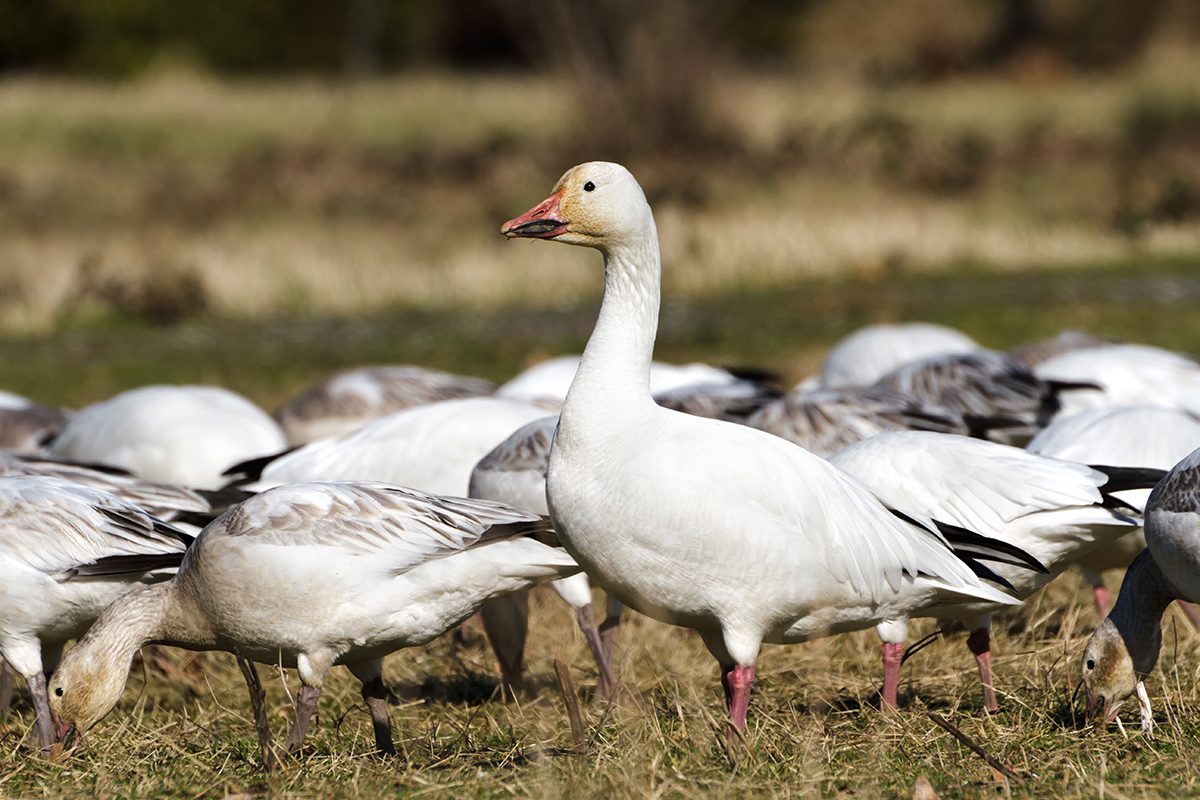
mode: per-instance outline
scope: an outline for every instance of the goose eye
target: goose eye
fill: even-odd
[[[583,189],[587,192],[591,192],[595,190],[595,185],[593,181],[589,181],[584,184]]]
[[[62,697],[64,693],[63,688],[60,686],[55,688],[54,692],[57,697]]]
[[[1088,659],[1086,663],[1086,668],[1089,670],[1095,670],[1095,661],[1092,659]]]

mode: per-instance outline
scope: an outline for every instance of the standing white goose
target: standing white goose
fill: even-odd
[[[594,161],[568,170],[545,201],[501,227],[506,236],[551,239],[601,250],[605,263],[605,292],[599,316],[562,409],[546,475],[548,504],[563,543],[593,579],[625,604],[659,620],[696,629],[719,664],[733,726],[743,730],[761,642],[794,642],[869,626],[937,602],[968,597],[1004,603],[1011,598],[983,584],[936,533],[894,516],[867,488],[818,457],[773,435],[734,424],[690,416],[656,406],[649,388],[649,373],[659,311],[660,257],[655,221],[639,185],[625,167]]]
[[[27,682],[36,712],[36,732],[42,748],[50,748],[54,737],[45,676],[57,666],[65,642],[83,634],[107,605],[137,585],[165,579],[180,562],[191,537],[112,495],[53,478],[32,476],[0,477],[0,656]]]
[[[196,650],[227,650],[240,657],[256,711],[265,766],[274,758],[253,661],[297,668],[301,680],[296,719],[286,746],[290,752],[300,747],[327,673],[336,664],[345,664],[363,683],[362,693],[371,712],[378,749],[393,752],[381,670],[383,657],[396,649],[426,643],[477,611],[487,599],[577,571],[578,567],[565,552],[530,537],[549,530],[537,515],[485,501],[438,497],[376,483],[295,483],[265,492],[234,508],[203,530],[173,580],[123,597],[105,612],[86,637],[67,653],[50,682],[50,703],[64,730],[71,725],[81,734],[111,710],[123,691],[132,657],[148,641]]]
[[[830,461],[870,487],[885,501],[903,511],[955,524],[1006,542],[1030,554],[1046,568],[1042,572],[998,563],[994,568],[1024,600],[1093,548],[1103,547],[1138,527],[1138,521],[1107,507],[1111,492],[1136,480],[1151,486],[1162,473],[1106,469],[1112,475],[1081,464],[1038,456],[1010,446],[946,434],[915,432],[885,433],[860,442],[832,456]],[[978,602],[939,608],[929,616],[966,621],[970,634],[966,643],[976,658],[986,711],[999,710],[992,676],[989,619],[997,607]],[[891,620],[879,627],[885,664],[883,703],[895,706],[898,673],[906,630],[905,620]]]
[[[1146,507],[1145,531],[1147,547],[1128,569],[1114,607],[1089,640],[1082,661],[1083,683],[1087,698],[1089,715],[1108,721],[1115,719],[1125,699],[1137,692],[1143,730],[1152,730],[1151,704],[1143,682],[1157,662],[1161,641],[1161,618],[1168,605],[1176,599],[1200,603],[1200,450],[1196,450],[1177,464],[1152,492]]]

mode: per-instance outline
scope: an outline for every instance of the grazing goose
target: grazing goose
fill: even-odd
[[[871,385],[888,373],[906,363],[934,356],[972,353],[982,350],[982,346],[964,333],[948,327],[931,323],[916,322],[900,324],[881,324],[864,327],[849,334],[832,347],[825,357],[820,375],[820,386],[832,388]]]
[[[122,393],[78,411],[49,447],[51,454],[71,460],[110,465],[124,469],[140,478],[202,489],[215,489],[226,483],[221,474],[231,465],[258,456],[279,452],[287,445],[280,427],[264,412],[244,397],[221,388],[208,386],[147,386]]]
[[[1139,701],[1142,729],[1149,732],[1152,728],[1151,704],[1143,682],[1157,662],[1161,641],[1161,617],[1170,603],[1177,599],[1200,603],[1200,449],[1181,460],[1152,492],[1146,507],[1145,532],[1147,547],[1128,569],[1114,607],[1089,640],[1081,663],[1089,716],[1109,721],[1115,719],[1124,701],[1136,691]]]
[[[547,414],[547,408],[527,401],[501,397],[474,397],[431,403],[390,414],[347,434],[329,439],[319,440],[271,458],[259,459],[231,468],[228,473],[242,475],[236,482],[256,491],[289,482],[317,480],[371,480],[409,487],[433,494],[466,496],[471,472],[480,459],[516,429]]]
[[[432,370],[416,366],[371,366],[342,371],[309,387],[282,405],[274,415],[285,432],[289,445],[300,445],[322,438],[348,433],[380,417],[415,406],[452,399],[489,395],[495,393],[496,385],[482,379]]]
[[[903,511],[958,525],[1010,544],[1033,556],[1046,569],[1038,571],[999,563],[994,568],[1023,600],[1050,581],[1090,549],[1104,546],[1138,527],[1139,522],[1111,508],[1111,492],[1130,485],[1152,486],[1162,472],[1091,467],[1036,455],[1006,445],[938,433],[894,432],[864,440],[831,457],[831,462],[862,482],[886,502]],[[970,634],[966,643],[976,658],[987,712],[999,710],[991,669],[990,616],[999,607],[982,603],[964,603],[940,608],[928,616],[966,621]],[[894,706],[907,621],[890,619],[878,629],[884,644],[884,704]]]
[[[745,421],[747,425],[779,436],[821,456],[829,456],[856,442],[886,431],[899,430],[921,430],[946,433],[969,434],[970,427],[960,414],[923,403],[905,394],[878,387],[854,387],[808,390],[798,387],[783,397],[766,404]]]
[[[68,417],[67,413],[60,409],[37,404],[27,398],[8,392],[0,391],[0,449],[5,449],[23,452],[36,452],[41,450],[45,442],[60,432]]]
[[[547,515],[545,480],[551,442],[558,420],[557,416],[549,416],[531,423],[519,429],[482,459],[474,469],[470,482],[470,496],[509,504],[540,515]],[[598,695],[608,697],[615,685],[611,664],[611,657],[621,613],[620,605],[610,598],[605,621],[601,627],[597,625],[592,605],[591,587],[586,574],[580,573],[549,584],[575,611],[576,619],[597,664],[599,674]],[[527,598],[522,592],[489,601],[482,609],[484,627],[498,660],[506,687],[514,694],[522,686],[523,658],[528,616]]]
[[[497,395],[532,401],[547,400],[559,404],[563,401],[580,363],[580,357],[567,355],[552,358],[534,365],[499,387]],[[652,393],[657,394],[687,386],[710,385],[725,385],[743,382],[741,378],[727,370],[700,363],[678,365],[661,362],[652,362],[650,369],[650,383]]]
[[[26,680],[36,713],[36,733],[43,749],[48,749],[55,739],[47,696],[46,675],[58,665],[64,643],[83,634],[107,605],[137,585],[167,578],[180,561],[191,537],[112,495],[50,477],[14,476],[0,478],[0,653],[8,665]]]
[[[1093,384],[1099,387],[1099,391],[1067,391],[1062,395],[1060,417],[1065,417],[1093,408],[1121,405],[1158,405],[1183,410],[1200,417],[1200,364],[1184,355],[1152,346],[1136,344],[1109,344],[1104,346],[1069,351],[1043,362],[1034,368],[1037,375],[1047,380]]]
[[[1183,411],[1159,406],[1105,406],[1056,420],[1029,443],[1028,450],[1045,456],[1082,463],[1117,464],[1168,470],[1200,445],[1200,421]],[[1099,616],[1107,614],[1113,602],[1100,574],[1109,569],[1125,569],[1145,547],[1145,539],[1140,528],[1104,547],[1095,548],[1079,558],[1078,563],[1092,588]],[[1115,493],[1120,500],[1139,513],[1144,509],[1150,494],[1149,490],[1132,490]]]
[[[932,357],[905,364],[879,379],[876,386],[906,394],[925,403],[978,419],[992,418],[1008,421],[999,432],[1003,441],[1025,443],[1051,420],[1060,408],[1058,394],[1069,389],[1092,388],[1089,384],[1042,380],[1018,363],[1000,354],[988,352]]]
[[[241,660],[259,725],[265,767],[275,759],[253,661],[297,668],[301,682],[294,725],[285,746],[292,752],[300,747],[329,669],[343,663],[363,682],[362,693],[371,713],[378,750],[393,753],[382,675],[382,657],[398,649],[428,642],[477,611],[487,599],[549,579],[563,577],[579,569],[567,554],[532,537],[549,531],[539,516],[485,501],[438,497],[377,483],[295,483],[267,491],[234,508],[203,530],[173,580],[129,594],[111,605],[84,638],[68,652],[50,680],[51,707],[64,731],[72,725],[81,735],[112,709],[124,689],[132,656],[149,641],[196,650],[229,650]]]
[[[548,506],[562,541],[591,578],[626,605],[658,620],[696,629],[719,664],[733,727],[744,730],[757,653],[762,642],[795,642],[869,626],[940,603],[970,598],[1007,604],[1016,601],[985,584],[935,530],[896,515],[857,481],[806,450],[759,430],[664,409],[654,403],[648,382],[660,300],[660,256],[653,214],[635,178],[621,165],[596,161],[569,169],[546,200],[502,226],[504,236],[555,240],[599,249],[605,258],[605,289],[599,317],[563,406],[546,473]]]

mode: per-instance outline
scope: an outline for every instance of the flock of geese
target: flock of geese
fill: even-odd
[[[247,680],[266,766],[276,759],[255,662],[297,669],[301,684],[286,752],[300,749],[330,668],[343,663],[360,681],[380,753],[394,752],[381,661],[394,650],[424,644],[480,612],[508,691],[522,690],[529,588],[547,581],[572,609],[596,662],[600,696],[620,686],[613,656],[624,609],[696,631],[720,667],[731,733],[744,731],[761,643],[793,643],[874,626],[882,640],[882,705],[894,707],[909,619],[925,617],[964,622],[988,712],[1001,705],[991,668],[990,615],[1020,603],[1072,565],[1086,572],[1103,619],[1080,664],[1090,713],[1110,721],[1136,692],[1146,729],[1154,723],[1144,680],[1158,658],[1160,618],[1170,601],[1200,599],[1200,364],[1175,352],[1072,333],[1006,353],[986,349],[965,334],[931,324],[879,325],[857,331],[830,351],[819,374],[784,394],[762,374],[652,361],[660,301],[660,254],[654,218],[637,181],[620,165],[595,161],[568,170],[546,200],[501,227],[508,238],[538,238],[594,248],[604,256],[604,298],[583,356],[545,361],[503,385],[412,366],[367,367],[336,374],[289,401],[272,417],[235,393],[218,387],[150,385],[69,414],[3,393],[0,400],[0,656],[29,686],[40,747],[78,740],[118,704],[135,654],[146,644],[232,652]],[[1129,567],[1115,606],[1104,590],[1101,571]],[[592,607],[593,583],[608,597],[603,621]]]

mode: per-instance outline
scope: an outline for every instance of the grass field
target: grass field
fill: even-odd
[[[974,797],[1006,792],[1033,797],[1147,797],[1196,791],[1189,755],[1200,741],[1199,636],[1169,616],[1161,668],[1151,683],[1161,727],[1155,738],[1087,727],[1071,702],[1083,640],[1095,623],[1083,581],[1069,574],[1041,596],[993,626],[1003,712],[990,718],[982,713],[974,670],[960,631],[920,652],[903,669],[907,706],[895,715],[875,708],[880,665],[873,632],[763,651],[746,748],[728,755],[713,732],[722,715],[717,670],[696,636],[634,616],[624,631],[620,662],[626,688],[612,708],[586,702],[595,674],[569,612],[547,591],[536,595],[528,656],[534,693],[517,704],[497,702],[495,666],[481,640],[458,646],[448,639],[388,659],[386,677],[396,694],[392,712],[400,756],[385,764],[371,756],[371,731],[353,679],[339,671],[322,700],[315,734],[301,757],[274,775],[262,775],[243,683],[229,656],[172,656],[180,671],[135,670],[123,702],[89,737],[86,749],[65,763],[27,758],[31,711],[26,703],[0,727],[0,793],[5,796],[190,797],[237,795],[370,797],[393,792],[422,797],[585,796],[909,796],[918,777],[926,777],[943,797]],[[847,330],[873,320],[930,319],[961,327],[984,342],[1002,348],[1071,327],[1200,353],[1200,260],[1183,258],[1141,264],[1042,271],[1026,275],[972,268],[878,280],[809,279],[782,290],[745,289],[708,297],[666,298],[659,357],[767,365],[795,380],[815,367],[824,348]],[[221,382],[270,406],[308,380],[340,365],[373,361],[415,362],[502,379],[536,356],[579,349],[591,328],[596,305],[588,302],[552,310],[458,311],[410,308],[346,318],[282,318],[259,322],[200,318],[165,328],[117,317],[51,336],[0,339],[9,385],[57,402],[80,403],[150,380]],[[585,742],[574,741],[551,665],[555,658],[568,664],[584,700]],[[1025,780],[1024,785],[1004,779],[928,716],[931,712],[946,720]],[[283,678],[269,671],[272,717],[281,736],[290,716]]]
[[[601,279],[595,254],[498,239],[497,224],[542,198],[565,166],[594,156],[567,85],[543,78],[423,75],[348,87],[314,82],[224,84],[174,73],[126,86],[22,79],[0,84],[0,388],[74,407],[150,382],[225,384],[269,408],[334,368],[367,363],[413,363],[501,380],[541,357],[580,350],[594,322]],[[1197,792],[1191,757],[1200,743],[1197,635],[1170,617],[1161,665],[1151,685],[1161,727],[1155,738],[1088,727],[1075,713],[1076,658],[1095,621],[1086,587],[1071,574],[993,628],[1002,713],[985,717],[961,632],[920,651],[903,669],[905,709],[888,715],[875,708],[880,664],[872,632],[764,650],[745,748],[721,747],[718,669],[693,634],[633,617],[622,633],[623,692],[611,708],[586,701],[595,676],[573,620],[549,593],[536,594],[528,658],[535,691],[517,704],[496,701],[496,669],[482,641],[441,641],[387,660],[399,757],[385,764],[371,756],[371,732],[353,680],[339,670],[326,691],[308,748],[282,771],[262,775],[244,687],[230,656],[171,654],[176,670],[136,668],[124,700],[72,759],[52,763],[29,757],[30,706],[23,699],[0,727],[0,797],[412,796],[473,797],[909,796],[922,775],[944,796],[1153,797]],[[921,319],[950,324],[999,349],[1073,329],[1200,354],[1200,98],[1194,89],[1195,60],[1164,58],[1125,74],[1020,85],[987,79],[891,89],[761,76],[726,77],[714,90],[727,136],[701,158],[672,153],[631,157],[661,220],[666,285],[657,357],[772,368],[792,383],[813,372],[830,343],[862,323]],[[584,700],[584,741],[573,739],[551,665],[566,662]],[[1006,780],[928,715],[945,719],[1021,778]],[[268,670],[272,717],[280,736],[291,718],[284,678]]]

